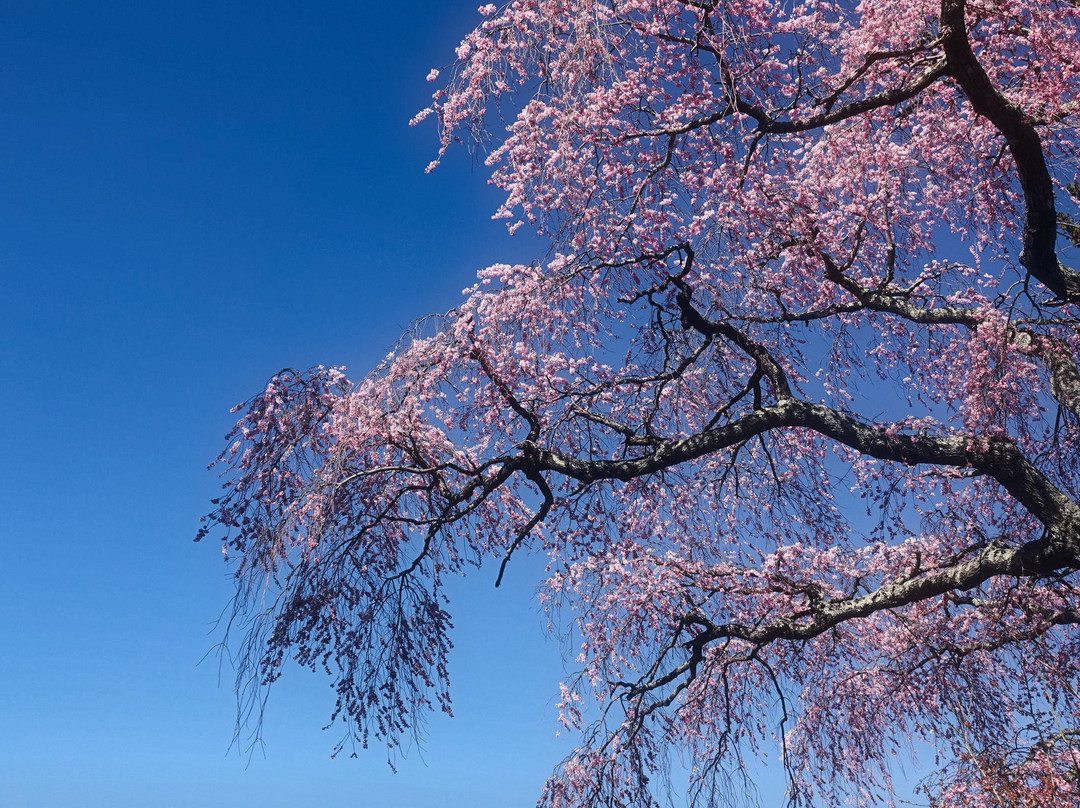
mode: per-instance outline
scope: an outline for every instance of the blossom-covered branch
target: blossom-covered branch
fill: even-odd
[[[790,799],[798,805],[866,805],[896,797],[890,762],[902,751],[933,750],[922,785],[935,808],[983,808],[1080,803],[1080,602],[1080,292],[1073,234],[1080,198],[1080,7],[1070,0],[812,0],[784,3],[753,0],[515,0],[501,9],[488,4],[432,98],[443,151],[460,139],[484,148],[511,232],[527,223],[553,242],[547,263],[485,268],[454,310],[418,329],[368,377],[350,384],[338,370],[281,373],[246,406],[223,459],[226,487],[206,526],[236,565],[241,703],[255,714],[287,657],[329,673],[350,734],[395,748],[433,706],[451,711],[448,577],[477,573],[496,583],[524,552],[547,556],[541,601],[576,650],[561,699],[561,721],[580,735],[580,748],[557,769],[540,800],[552,808],[657,805],[679,754],[691,802],[717,805],[728,787],[781,758]]]

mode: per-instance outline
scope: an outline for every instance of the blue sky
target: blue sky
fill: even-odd
[[[297,669],[280,684],[267,709],[264,746],[250,756],[229,751],[233,718],[231,674],[206,655],[219,638],[212,625],[230,597],[231,584],[216,545],[191,542],[218,482],[204,467],[219,450],[234,406],[280,368],[340,363],[362,376],[415,317],[454,306],[477,268],[495,261],[529,259],[539,247],[488,218],[499,200],[462,149],[432,176],[422,173],[438,145],[432,124],[410,130],[406,121],[428,102],[427,70],[449,63],[457,42],[477,18],[474,3],[260,2],[60,2],[18,0],[0,5],[0,274],[3,449],[0,695],[0,806],[72,806],[471,806],[529,805],[568,745],[554,736],[559,654],[531,600],[528,563],[497,592],[489,569],[464,585],[456,602],[455,720],[432,719],[423,755],[413,752],[393,776],[378,749],[355,760],[328,758],[338,733],[321,731],[333,702],[325,680]]]

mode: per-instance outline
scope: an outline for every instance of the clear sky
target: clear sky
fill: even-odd
[[[528,563],[511,570],[509,586],[493,590],[494,569],[482,571],[456,599],[455,720],[433,717],[424,754],[412,753],[392,776],[377,748],[355,760],[328,758],[338,732],[322,732],[333,698],[323,678],[295,669],[280,685],[267,710],[264,746],[250,756],[229,751],[233,718],[231,673],[206,656],[219,638],[212,623],[228,602],[232,586],[216,545],[191,542],[219,482],[206,468],[232,422],[228,411],[281,368],[340,363],[358,377],[380,358],[411,320],[453,306],[478,267],[497,261],[529,259],[539,246],[488,218],[500,200],[461,149],[433,176],[422,173],[438,145],[433,124],[408,129],[407,120],[428,102],[427,71],[450,62],[455,44],[477,18],[476,3],[417,0],[399,3],[257,0],[12,1],[0,4],[0,255],[3,559],[0,568],[0,805],[6,808],[124,806],[438,806],[442,808],[529,805],[568,745],[554,736],[559,654],[531,600]]]

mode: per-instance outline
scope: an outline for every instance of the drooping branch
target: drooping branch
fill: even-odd
[[[547,517],[554,503],[554,496],[544,477],[537,472],[526,469],[525,474],[539,489],[543,497],[541,505],[530,519],[517,533],[507,550],[500,565],[495,583],[496,588],[500,586],[507,566],[513,554],[527,538],[533,529]]]

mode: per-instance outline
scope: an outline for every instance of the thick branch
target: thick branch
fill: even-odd
[[[864,618],[878,612],[919,602],[953,591],[969,590],[979,586],[992,578],[1001,576],[1028,577],[1045,574],[1052,569],[1077,566],[1080,556],[1047,552],[1047,547],[1033,547],[1038,541],[1017,548],[987,547],[972,558],[948,568],[915,579],[888,584],[871,593],[854,598],[822,601],[811,619],[804,620],[794,617],[785,617],[763,625],[728,624],[711,626],[695,638],[694,642],[703,644],[726,638],[735,638],[759,645],[778,640],[807,640],[850,620]]]
[[[975,112],[987,118],[1003,135],[1016,165],[1025,201],[1026,212],[1020,261],[1029,272],[1063,301],[1080,304],[1080,275],[1060,264],[1056,252],[1057,221],[1055,208],[1053,183],[1045,159],[1039,134],[1020,106],[999,93],[973,53],[967,33],[965,20],[966,0],[942,0],[941,13],[942,38],[950,72],[967,96]]]
[[[974,328],[978,325],[978,318],[966,308],[949,306],[936,308],[927,308],[916,306],[896,293],[886,293],[881,291],[865,288],[843,273],[840,268],[828,254],[822,253],[822,259],[826,268],[825,277],[851,294],[866,309],[895,315],[915,323],[930,325],[940,325],[953,324]]]
[[[724,450],[775,429],[800,428],[812,430],[868,456],[909,465],[923,464],[974,469],[995,478],[1019,504],[1045,525],[1052,540],[1054,553],[1060,553],[1061,566],[1080,566],[1080,508],[1021,453],[1011,441],[996,438],[983,441],[969,436],[942,437],[894,434],[885,427],[863,423],[852,416],[826,406],[795,399],[787,399],[749,413],[735,421],[681,439],[661,441],[651,452],[639,457],[616,460],[591,460],[564,456],[530,443],[523,444],[528,461],[541,470],[551,471],[585,482],[607,479],[628,480],[647,475]]]
[[[678,136],[713,125],[735,113],[747,115],[756,122],[760,133],[777,135],[801,133],[829,126],[877,109],[898,105],[913,98],[949,72],[946,61],[940,58],[908,84],[887,90],[805,118],[782,120],[778,119],[759,106],[749,103],[735,93],[723,108],[704,116],[690,120],[680,126],[649,130],[626,135],[622,139],[627,140],[647,137]]]
[[[879,108],[895,106],[913,98],[949,72],[945,60],[937,60],[909,84],[887,90],[807,118],[792,120],[776,120],[761,108],[736,98],[732,105],[736,110],[753,118],[757,123],[760,131],[770,134],[788,134],[809,131],[834,124]]]

